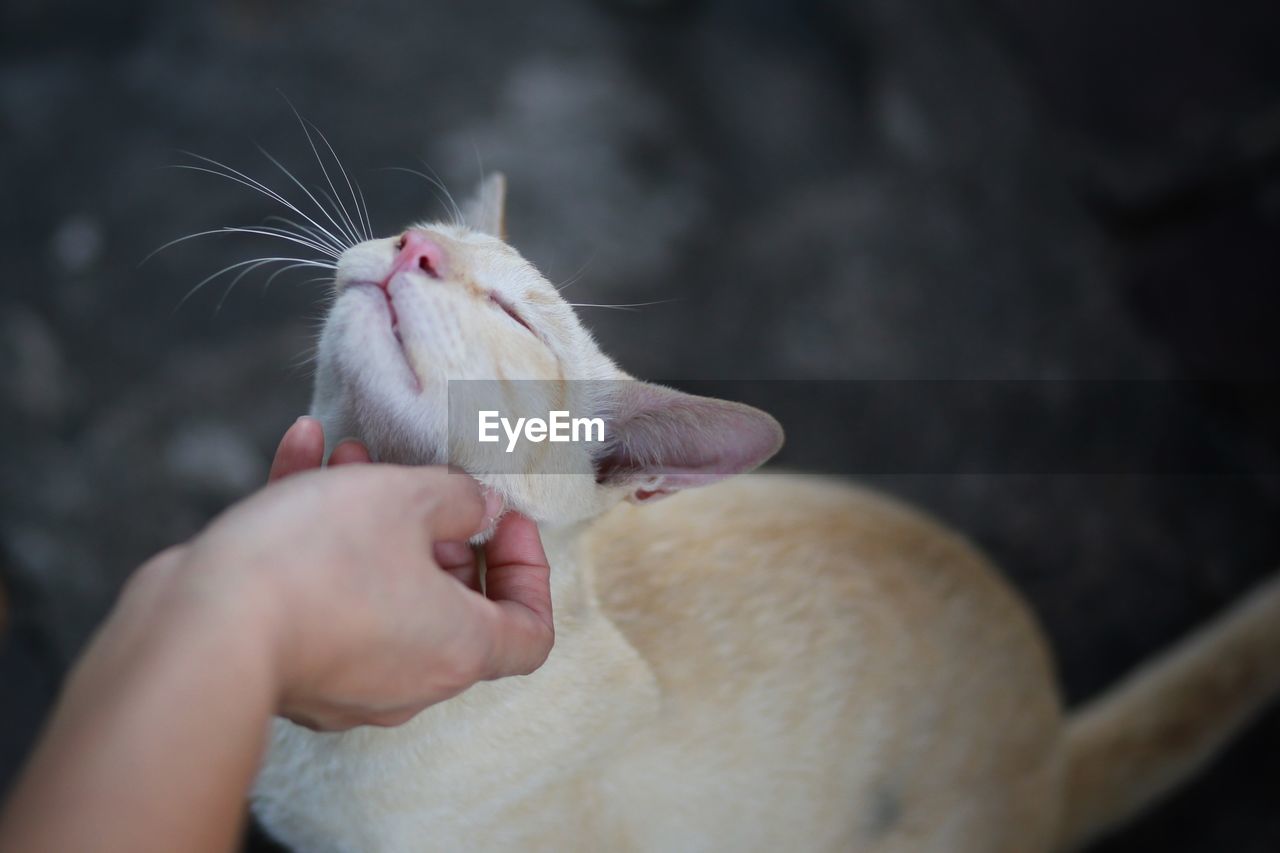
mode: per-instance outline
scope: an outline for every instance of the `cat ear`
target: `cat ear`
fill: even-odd
[[[478,186],[473,196],[462,205],[463,218],[466,225],[476,231],[506,240],[505,219],[506,179],[504,174],[496,172],[487,176]]]
[[[663,497],[681,489],[705,485],[754,469],[778,452],[784,440],[782,427],[767,413],[743,404],[683,393],[661,386],[638,381],[620,382],[609,420],[608,450],[596,460],[597,482],[606,485],[627,485],[631,490],[628,499],[637,502]]]

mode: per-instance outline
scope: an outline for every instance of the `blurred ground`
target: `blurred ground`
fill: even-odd
[[[263,220],[266,200],[207,176],[162,169],[187,148],[268,177],[255,142],[304,170],[310,154],[279,91],[325,131],[364,186],[380,231],[441,210],[425,183],[380,167],[429,165],[460,192],[486,167],[509,173],[512,240],[578,302],[676,301],[640,311],[587,313],[606,348],[635,374],[660,379],[1186,379],[1186,402],[1165,432],[1210,434],[1228,462],[1212,477],[989,475],[957,458],[953,472],[874,477],[961,527],[995,554],[1047,623],[1071,698],[1085,696],[1221,607],[1280,561],[1280,486],[1274,477],[1280,409],[1269,384],[1222,390],[1207,379],[1277,379],[1280,245],[1280,16],[1272,3],[955,0],[401,3],[10,0],[0,11],[0,329],[0,441],[0,568],[12,602],[8,640],[0,648],[0,788],[12,774],[65,667],[131,568],[258,483],[276,437],[307,404],[309,340],[325,297],[322,285],[252,276],[227,298],[213,285],[177,307],[191,285],[258,248],[238,239],[192,240],[138,266],[150,250],[184,233]],[[1103,850],[1279,850],[1280,718],[1274,712],[1199,782]],[[850,473],[856,446],[790,447],[790,465]],[[889,419],[859,425],[865,440],[908,450],[914,433]],[[987,454],[1020,439],[993,418]],[[1082,439],[1108,425],[1100,411],[1079,413]]]

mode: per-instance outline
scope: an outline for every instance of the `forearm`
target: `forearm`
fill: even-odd
[[[0,821],[0,848],[9,851],[86,850],[155,851],[211,851],[232,849],[243,819],[244,796],[260,760],[275,699],[272,673],[252,626],[252,603],[246,603],[244,625],[238,625],[226,607],[195,599],[186,591],[176,595],[164,569],[142,579],[129,590],[67,682],[58,707]]]
[[[440,543],[462,543],[491,526],[501,507],[488,508],[476,482],[441,469],[364,464],[292,475],[229,509],[189,544],[160,555],[136,573],[114,611],[69,679],[52,720],[0,820],[0,851],[218,851],[232,848],[243,820],[244,800],[264,751],[269,721],[276,712],[323,729],[399,724],[429,705],[451,697],[477,681],[532,671],[552,648],[549,569],[534,523],[516,514],[504,518],[485,547],[489,598],[446,574],[432,557]],[[300,421],[291,434],[302,436],[304,463],[319,467],[324,439],[314,421]]]

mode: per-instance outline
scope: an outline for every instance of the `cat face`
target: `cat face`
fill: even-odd
[[[502,238],[503,179],[499,174],[487,180],[464,210],[465,224],[423,223],[391,237],[363,242],[344,251],[335,276],[336,297],[320,338],[314,409],[332,438],[360,437],[378,460],[408,464],[455,464],[503,495],[507,504],[544,523],[565,523],[593,516],[621,499],[646,500],[756,467],[781,445],[781,429],[770,416],[746,406],[689,395],[631,379],[604,355],[554,286]],[[448,420],[451,400],[458,415],[458,389],[479,388],[504,411],[570,411],[574,416],[602,418],[607,424],[605,442],[563,444],[550,454],[537,445],[516,456],[504,455],[502,445],[479,445],[474,433]]]

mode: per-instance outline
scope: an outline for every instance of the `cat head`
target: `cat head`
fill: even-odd
[[[504,497],[506,504],[542,523],[563,524],[591,517],[624,499],[643,502],[750,470],[770,458],[782,444],[782,429],[770,415],[745,405],[687,394],[629,377],[604,354],[555,287],[504,240],[505,178],[494,174],[462,210],[462,222],[419,224],[391,237],[358,243],[342,253],[335,276],[336,296],[320,337],[313,413],[322,420],[331,439],[353,436],[364,440],[377,460],[407,464],[455,464]],[[471,417],[484,406],[510,415],[564,411],[575,419],[599,419],[605,426],[602,441],[574,441],[553,445],[523,442],[515,453],[502,429],[493,444],[481,443]]]

